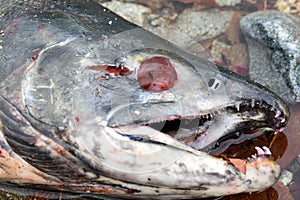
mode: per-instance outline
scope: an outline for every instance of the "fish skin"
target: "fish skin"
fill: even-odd
[[[246,99],[262,100],[275,108],[285,120],[280,126],[286,125],[289,114],[287,106],[277,95],[257,84],[219,67],[203,59],[192,56],[166,41],[128,22],[92,1],[36,1],[4,0],[0,8],[3,39],[0,64],[1,68],[0,81],[0,126],[1,138],[0,178],[3,185],[9,185],[12,180],[16,185],[22,184],[39,189],[72,192],[101,197],[106,195],[128,198],[193,198],[228,195],[243,192],[252,192],[264,189],[274,184],[280,173],[280,167],[266,155],[258,156],[246,162],[246,174],[239,170],[231,162],[194,149],[146,126],[124,126],[134,124],[132,119],[121,117],[134,105],[139,109],[144,102],[152,101],[151,109],[158,112],[142,116],[145,122],[159,118],[169,117],[169,107],[177,115],[178,106],[182,108],[180,116],[197,116],[202,109],[204,114],[239,103]],[[121,77],[111,77],[100,85],[96,81],[98,72],[86,68],[100,63],[111,64],[117,57],[126,64],[134,63],[136,59],[147,58],[153,54],[170,57],[173,63],[177,65],[178,83],[169,91],[156,94],[141,90],[132,75]],[[211,76],[222,82],[223,90],[217,91],[208,89],[207,83]],[[219,121],[226,119],[234,120],[236,114],[220,115]],[[95,87],[101,92],[107,92],[101,98],[93,97]],[[142,142],[133,140],[126,134],[146,139]],[[231,130],[222,130],[223,126],[212,129],[222,134]],[[151,157],[138,153],[142,151],[153,153]],[[107,100],[113,101],[111,109],[107,109]],[[126,104],[131,97],[135,104]],[[118,94],[118,99],[111,99],[111,96]],[[161,156],[165,154],[157,163],[156,156]],[[97,111],[93,104],[101,105]],[[108,142],[112,142],[120,148],[116,148]],[[115,46],[116,40],[122,49]],[[131,72],[136,68],[130,67]]]

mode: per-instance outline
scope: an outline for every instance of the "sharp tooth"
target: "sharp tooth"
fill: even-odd
[[[279,131],[279,132],[283,132],[285,128],[286,127],[281,127]]]
[[[252,156],[247,158],[247,161],[251,162],[256,158],[253,158],[253,154]]]
[[[262,99],[260,99],[259,104],[260,108],[263,104]]]
[[[281,121],[281,123],[284,123],[286,121],[285,118],[282,118]]]
[[[211,112],[210,114],[211,120],[213,118],[213,114]]]
[[[274,100],[272,106],[271,111],[274,111],[275,107],[275,102]]]
[[[281,114],[281,112],[280,111],[276,111],[275,116],[275,118],[279,117]]]
[[[240,104],[239,103],[235,105],[235,106],[238,112],[239,110],[240,112]]]
[[[272,154],[269,148],[265,146],[261,147],[263,148],[265,155],[272,155]]]
[[[265,154],[264,150],[261,148],[256,146],[255,148],[256,150],[258,155],[260,156]]]
[[[251,102],[251,107],[253,108],[255,105],[255,99],[252,99]]]

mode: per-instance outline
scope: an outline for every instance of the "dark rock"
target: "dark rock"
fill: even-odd
[[[241,21],[241,28],[246,37],[249,49],[250,63],[250,78],[268,87],[289,102],[300,102],[300,18],[296,16],[291,15],[269,10],[270,11],[259,11],[246,16]]]

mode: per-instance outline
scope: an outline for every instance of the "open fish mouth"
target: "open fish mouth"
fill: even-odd
[[[276,110],[272,106],[260,101],[256,101],[252,99],[251,101],[245,102],[239,105],[235,105],[234,107],[227,107],[226,109],[228,113],[234,113],[238,116],[250,119],[250,120],[241,121],[235,128],[236,129],[231,130],[226,134],[219,138],[213,147],[209,152],[211,154],[218,154],[223,152],[232,144],[240,144],[247,140],[251,140],[255,139],[263,134],[276,134],[283,131],[287,123],[288,118],[285,114],[280,111]],[[265,117],[260,118],[261,114]]]
[[[252,99],[250,100],[245,100],[240,103],[217,110],[198,116],[183,116],[177,115],[167,116],[166,119],[157,119],[150,121],[139,122],[135,120],[135,125],[129,127],[135,128],[138,126],[146,126],[169,136],[197,150],[203,151],[213,155],[226,154],[226,150],[232,145],[240,144],[246,141],[256,139],[263,134],[276,134],[283,131],[288,119],[281,111],[273,109],[274,107],[261,100],[260,101]],[[131,139],[143,142],[155,141],[148,137],[151,133],[150,129],[147,135],[132,135],[129,128],[128,133],[124,133],[131,137]],[[217,134],[219,130],[222,134]],[[248,158],[251,155],[247,155]],[[254,148],[254,146],[249,148]]]

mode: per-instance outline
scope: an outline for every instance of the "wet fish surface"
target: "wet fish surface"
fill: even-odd
[[[25,195],[39,195],[48,194],[48,198],[87,196],[95,198],[134,198],[175,199],[219,196],[263,190],[276,182],[280,173],[280,167],[272,158],[270,150],[266,147],[255,147],[257,154],[249,158],[228,158],[220,155],[232,144],[252,139],[258,135],[282,131],[288,122],[289,110],[287,106],[277,95],[260,85],[213,64],[206,60],[192,55],[153,34],[126,21],[95,2],[74,0],[38,1],[4,0],[0,7],[0,22],[2,38],[0,59],[0,147],[0,188]]]

